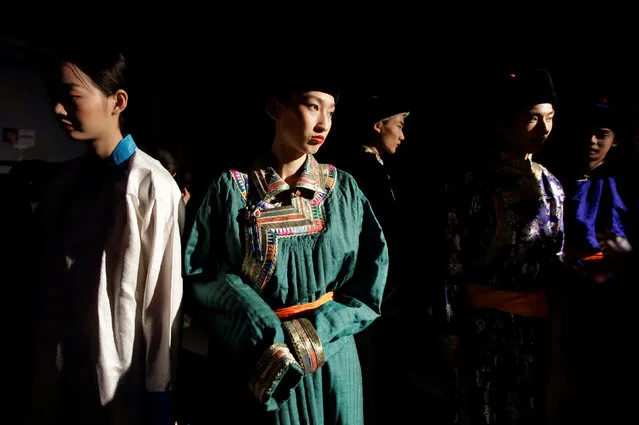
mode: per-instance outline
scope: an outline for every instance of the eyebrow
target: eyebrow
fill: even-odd
[[[528,114],[535,116],[541,116],[554,115],[556,111],[552,110],[554,111],[546,112],[547,113],[536,111],[528,111]]]
[[[318,101],[319,103],[326,104],[326,101],[318,96],[312,95],[307,95],[305,96],[309,99],[312,99]],[[331,102],[328,106],[333,108],[336,106],[335,102]]]

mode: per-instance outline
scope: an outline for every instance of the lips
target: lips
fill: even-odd
[[[310,139],[312,140],[320,143],[324,142],[325,139],[324,136],[318,135],[316,136],[314,136]]]

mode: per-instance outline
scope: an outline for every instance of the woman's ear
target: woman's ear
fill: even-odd
[[[128,94],[125,90],[119,89],[121,90],[117,90],[114,96],[115,100],[113,111],[114,114],[118,114],[122,113],[127,106],[128,102]]]
[[[379,121],[373,125],[373,130],[376,132],[381,134],[383,125],[381,121]]]

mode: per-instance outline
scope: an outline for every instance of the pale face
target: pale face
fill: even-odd
[[[522,153],[526,154],[538,152],[552,131],[555,113],[553,105],[548,103],[534,105],[528,108],[515,112],[509,121],[501,124],[507,141],[513,153]]]
[[[610,128],[602,127],[594,127],[589,133],[589,141],[587,145],[588,149],[588,158],[590,162],[599,163],[603,162],[610,149],[615,145],[615,133]]]
[[[374,129],[379,135],[379,141],[377,145],[377,148],[380,154],[386,153],[391,154],[395,154],[397,149],[405,138],[403,131],[405,118],[405,115],[399,115],[388,120],[374,124]]]
[[[118,115],[116,105],[116,96],[106,96],[87,75],[73,64],[62,63],[59,70],[59,81],[54,82],[55,86],[53,102],[53,108],[59,123],[71,139],[80,141],[95,140],[108,133],[118,126]]]
[[[277,122],[278,139],[284,148],[305,154],[316,154],[326,139],[332,126],[332,119],[335,109],[335,99],[331,94],[315,91],[295,95],[289,103],[276,102],[276,113],[271,115]]]

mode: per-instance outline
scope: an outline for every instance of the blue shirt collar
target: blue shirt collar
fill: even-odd
[[[107,160],[111,164],[115,165],[119,165],[130,159],[137,147],[131,135],[129,134],[124,137],[118,144],[112,153]]]

